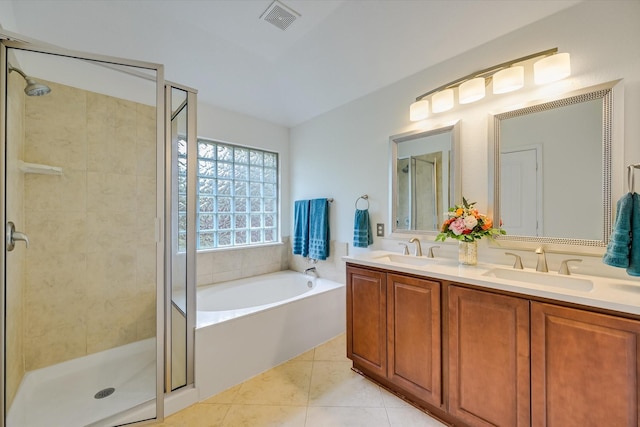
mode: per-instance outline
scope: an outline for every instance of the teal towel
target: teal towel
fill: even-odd
[[[628,193],[619,200],[616,205],[616,217],[610,238],[603,260],[604,263],[615,267],[625,268],[629,267],[631,246],[632,217],[634,201],[634,194]],[[640,230],[636,236],[640,239]]]
[[[319,260],[326,260],[329,255],[329,201],[325,198],[320,199],[314,199],[310,201],[309,216],[309,258]]]
[[[354,224],[354,247],[360,247],[365,248],[372,244],[373,240],[369,215],[368,210],[364,210],[356,209],[355,213]]]
[[[309,252],[309,214],[310,200],[299,200],[294,202],[294,229],[292,247],[292,251],[294,255],[302,255],[303,257],[307,257]]]
[[[633,197],[633,201],[631,225],[631,230],[632,236],[629,260],[629,266],[626,271],[630,276],[640,276],[640,194],[634,192]]]

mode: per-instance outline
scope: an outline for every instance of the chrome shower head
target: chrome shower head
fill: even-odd
[[[15,71],[22,76],[25,80],[27,84],[24,90],[27,96],[42,96],[47,94],[51,92],[51,88],[44,84],[39,83],[27,75],[19,69],[11,66],[9,66],[9,72]]]

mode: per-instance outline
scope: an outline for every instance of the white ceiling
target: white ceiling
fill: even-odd
[[[198,89],[199,101],[291,127],[537,20],[576,4],[579,0],[281,0],[301,15],[285,32],[259,18],[272,0],[0,0],[10,3],[11,17],[0,17],[4,29],[70,49],[165,64],[165,79]]]

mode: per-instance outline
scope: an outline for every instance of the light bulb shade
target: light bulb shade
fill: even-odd
[[[432,97],[432,110],[434,113],[438,113],[446,111],[451,109],[454,105],[454,94],[453,89],[446,89],[436,93]]]
[[[499,71],[493,75],[493,94],[501,94],[517,90],[523,87],[524,83],[524,68],[521,66],[513,66],[500,71]]]
[[[570,63],[570,57],[569,53],[560,53],[546,57],[534,63],[534,82],[539,85],[554,82],[566,78],[571,74]]]
[[[459,97],[459,104],[466,104],[471,103],[480,99],[484,98],[485,94],[485,78],[478,77],[467,81],[461,84],[458,89]]]
[[[421,100],[415,102],[410,105],[410,121],[417,121],[422,120],[428,117],[429,113],[429,100]]]

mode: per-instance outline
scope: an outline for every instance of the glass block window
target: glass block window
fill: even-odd
[[[201,250],[275,242],[279,241],[278,222],[279,209],[278,198],[278,155],[275,153],[207,140],[198,139],[197,199],[197,249]]]
[[[178,213],[178,252],[186,252],[187,218],[187,142],[183,136],[179,136],[177,145],[178,157]]]

